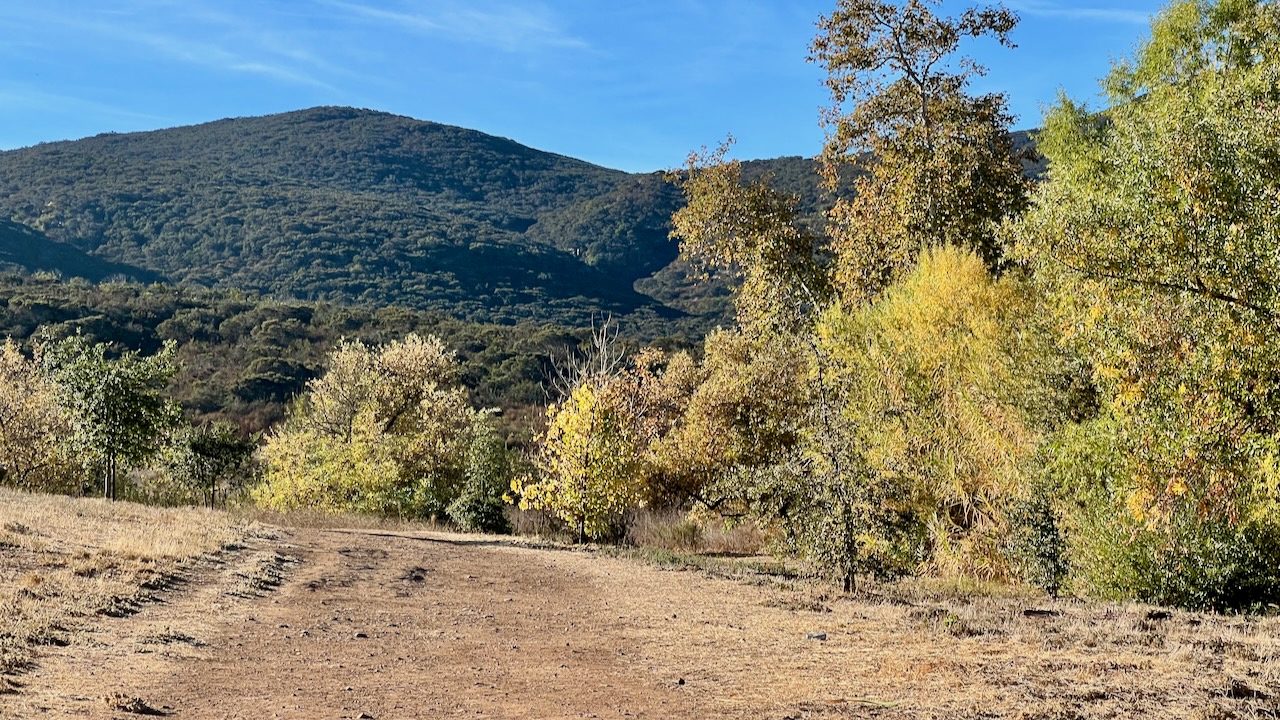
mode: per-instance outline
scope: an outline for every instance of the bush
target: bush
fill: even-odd
[[[1011,533],[1009,543],[1010,554],[1024,581],[1043,590],[1052,597],[1057,597],[1068,575],[1067,546],[1066,537],[1050,497],[1044,489],[1036,488],[1029,498],[1014,503],[1010,513]]]
[[[1233,522],[1228,518],[1202,518],[1191,508],[1178,508],[1169,519],[1156,523],[1141,522],[1117,513],[1096,516],[1095,522],[1084,529],[1084,536],[1077,544],[1081,584],[1095,595],[1112,598],[1132,598],[1149,603],[1206,611],[1259,611],[1280,598],[1280,532],[1274,523],[1258,520]]]
[[[287,421],[268,436],[261,453],[266,465],[264,482],[253,491],[255,501],[265,509],[282,511],[306,506],[331,512],[351,511],[420,518],[439,518],[464,491],[465,453],[479,416],[468,404],[465,390],[456,383],[457,364],[438,338],[413,335],[374,349],[358,342],[343,342],[331,355],[326,373],[308,384],[306,394],[294,404]]]
[[[448,517],[462,530],[468,532],[481,532],[495,534],[510,534],[511,524],[506,515],[506,503],[499,497],[486,496],[482,494],[469,492],[463,494],[447,507]]]
[[[461,529],[468,532],[510,533],[512,528],[506,514],[506,503],[503,496],[514,474],[514,458],[487,417],[482,416],[477,418],[466,454],[463,492],[447,508],[448,517]]]
[[[1069,585],[1075,593],[1113,599],[1129,599],[1196,610],[1259,610],[1280,597],[1280,529],[1264,470],[1259,470],[1261,481],[1252,486],[1242,483],[1232,498],[1203,498],[1188,489],[1156,498],[1135,481],[1133,453],[1127,451],[1128,442],[1118,422],[1106,417],[1064,428],[1046,449],[1044,472],[1046,495],[1056,494],[1054,520],[1065,535],[1066,565],[1054,568],[1069,575]],[[1041,529],[1042,559],[1052,559],[1051,533],[1043,517],[1024,525],[1024,529]]]

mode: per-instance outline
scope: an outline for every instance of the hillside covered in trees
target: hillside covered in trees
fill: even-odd
[[[684,314],[670,300],[684,294],[651,277],[676,260],[676,246],[668,240],[669,219],[681,196],[659,173],[636,175],[610,170],[473,131],[371,111],[342,108],[318,108],[268,117],[235,119],[147,133],[111,134],[0,153],[0,263],[27,270],[48,270],[98,281],[107,276],[245,290],[294,298],[440,310],[452,316],[483,321],[549,320],[582,325],[595,313],[624,315],[644,310],[669,318]],[[796,159],[769,162],[799,192],[818,195],[812,163]],[[635,283],[645,278],[652,297],[636,292]]]
[[[293,299],[429,309],[480,322],[552,321],[581,327],[602,313],[679,320],[673,330],[704,329],[728,317],[725,286],[694,284],[669,237],[670,217],[684,200],[662,171],[629,175],[474,131],[367,110],[330,107],[143,133],[111,134],[0,153],[0,265],[20,271],[47,271],[98,281],[109,277],[248,291]],[[747,178],[769,177],[774,187],[798,197],[802,214],[817,225],[831,198],[821,189],[816,161],[797,157],[747,162]]]

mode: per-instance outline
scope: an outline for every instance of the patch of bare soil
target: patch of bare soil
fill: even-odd
[[[771,583],[711,578],[699,572],[664,571],[631,561],[466,536],[369,530],[296,530],[282,540],[255,539],[239,552],[222,556],[131,618],[105,619],[94,630],[41,653],[36,670],[13,679],[22,685],[0,699],[0,715],[128,719],[145,713],[180,718],[784,718],[1280,718],[1280,625],[1276,619],[1220,618],[1131,607],[1046,602],[1033,608],[1012,600],[856,600],[832,598]]]

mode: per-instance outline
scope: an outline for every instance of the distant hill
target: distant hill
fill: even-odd
[[[7,266],[28,273],[55,270],[59,275],[81,278],[96,282],[114,278],[129,278],[145,282],[150,282],[159,279],[156,274],[130,265],[115,263],[88,253],[68,243],[54,241],[38,230],[0,217],[0,266]]]
[[[682,200],[679,191],[658,173],[630,175],[474,131],[368,110],[326,107],[263,117],[233,119],[146,133],[110,134],[0,153],[0,267],[51,271],[87,279],[124,278],[244,290],[303,300],[405,306],[483,322],[551,321],[580,326],[602,313],[670,321],[689,330],[721,318],[727,306],[725,287],[692,287],[668,237],[669,219]],[[797,157],[746,163],[747,176],[770,175],[780,189],[800,195],[802,210],[814,216],[824,205],[813,161]]]
[[[268,117],[233,119],[154,132],[106,135],[0,153],[0,217],[14,221],[0,229],[0,263],[96,278],[104,274],[265,292],[304,299],[393,304],[445,310],[459,317],[502,321],[542,318],[573,322],[603,311],[624,314],[647,308],[668,316],[679,313],[632,288],[635,281],[655,273],[676,258],[676,247],[667,238],[668,218],[679,202],[679,192],[656,174],[632,176],[473,131],[376,112],[343,108],[318,108]],[[42,238],[62,245],[42,255],[28,246]]]

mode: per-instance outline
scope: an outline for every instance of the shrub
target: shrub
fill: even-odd
[[[511,533],[511,524],[506,515],[506,504],[503,497],[514,473],[514,458],[490,422],[483,417],[477,420],[466,454],[463,492],[447,508],[448,517],[461,529],[470,532]]]

